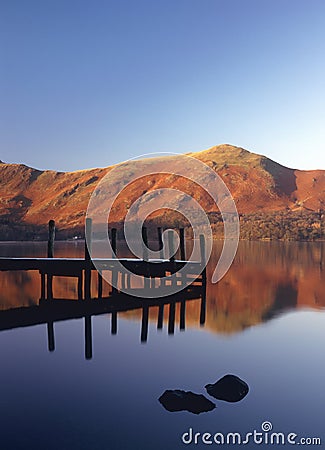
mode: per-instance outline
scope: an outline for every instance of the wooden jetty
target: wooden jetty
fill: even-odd
[[[121,290],[131,295],[140,289],[131,287],[130,272],[143,278],[145,288],[154,290],[152,297],[162,297],[168,295],[168,291],[173,284],[186,287],[190,284],[198,284],[205,289],[206,284],[205,237],[200,234],[200,261],[186,261],[186,255],[184,229],[179,230],[180,240],[180,259],[175,258],[173,246],[173,231],[168,232],[168,243],[171,255],[169,259],[165,259],[161,249],[160,254],[160,259],[148,259],[147,242],[147,230],[143,227],[143,239],[144,243],[143,258],[117,258],[117,231],[114,227],[111,231],[111,246],[113,250],[113,258],[92,259],[85,240],[84,258],[54,258],[55,221],[49,220],[49,227],[48,250],[47,258],[0,258],[0,271],[36,270],[40,272],[41,286],[41,301],[53,299],[53,276],[76,277],[78,284],[78,300],[103,299],[103,281],[102,272],[107,271],[111,272],[112,286],[111,295]],[[88,245],[91,241],[92,223],[91,219],[86,218],[86,233]],[[92,296],[91,287],[91,281],[94,270],[97,275],[97,294]],[[186,271],[178,278],[172,277],[175,273],[180,271],[186,264]],[[162,249],[162,229],[158,228],[158,240]],[[115,287],[120,284],[120,288]],[[139,297],[139,292],[135,295]]]

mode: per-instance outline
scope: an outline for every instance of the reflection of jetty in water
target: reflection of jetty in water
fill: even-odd
[[[236,257],[229,271],[219,283],[212,285],[209,281],[220,253],[221,243],[216,240],[207,269],[207,315],[205,329],[216,333],[234,333],[269,320],[286,312],[306,308],[325,309],[324,274],[324,254],[325,243],[267,242],[240,242]],[[5,309],[38,304],[40,296],[39,274],[35,271],[23,272],[9,272],[0,272],[0,309]],[[55,297],[78,299],[77,281],[71,278],[53,277],[53,292]],[[58,243],[57,254],[62,257],[83,256],[83,243],[63,243]],[[186,309],[186,326],[196,327],[199,310],[197,302],[191,302]],[[44,244],[38,244],[38,253],[34,253],[36,245],[15,252],[13,245],[6,251],[10,254],[22,255],[22,251],[32,256],[42,255],[45,249]],[[127,318],[141,320],[140,310],[132,310],[121,314]],[[157,309],[151,308],[149,312],[149,321],[157,322]],[[97,277],[92,277],[92,292],[96,292]],[[168,322],[168,314],[165,313],[163,321]],[[104,294],[108,293],[104,288]]]
[[[108,298],[97,300],[72,301],[68,299],[59,299],[42,301],[39,305],[18,308],[0,311],[0,331],[22,327],[46,324],[48,337],[48,351],[55,351],[54,323],[59,321],[84,318],[85,340],[85,359],[92,359],[92,316],[106,314],[111,315],[111,335],[117,334],[118,324],[118,314],[136,310],[142,310],[141,331],[141,342],[148,342],[149,312],[151,308],[158,308],[157,329],[162,331],[164,324],[164,313],[168,306],[168,332],[171,336],[175,332],[176,312],[176,305],[179,305],[179,329],[184,332],[186,324],[186,303],[191,300],[200,302],[200,313],[198,319],[199,325],[204,325],[206,316],[206,304],[205,289],[201,286],[192,286],[179,293],[169,297],[140,300],[122,293],[117,293]]]

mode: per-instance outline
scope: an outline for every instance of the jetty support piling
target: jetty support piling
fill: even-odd
[[[92,263],[91,259],[92,243],[92,219],[90,218],[86,218],[86,223],[85,232],[86,236],[85,243],[85,275],[84,290],[84,294],[86,299],[90,299],[91,297],[91,269]]]
[[[117,230],[116,228],[112,228],[111,233],[111,239],[112,257],[113,259],[117,259]],[[116,287],[118,282],[118,271],[115,269],[113,269],[112,272],[112,293],[116,293],[118,291]]]
[[[54,220],[50,220],[48,224],[48,238],[47,257],[50,258],[54,258],[54,251],[55,231],[55,222]],[[52,300],[53,296],[53,278],[51,274],[47,274],[47,298]]]

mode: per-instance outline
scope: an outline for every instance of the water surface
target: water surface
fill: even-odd
[[[0,349],[2,360],[0,376],[1,402],[1,448],[8,450],[27,449],[84,449],[90,450],[207,448],[204,443],[184,445],[180,437],[191,428],[196,432],[222,433],[260,431],[263,421],[271,421],[274,430],[285,433],[294,432],[300,437],[320,437],[325,442],[323,414],[325,403],[324,381],[325,377],[324,342],[325,338],[324,243],[264,243],[242,242],[232,268],[218,285],[207,285],[206,321],[200,325],[200,301],[193,300],[186,302],[185,330],[180,330],[180,305],[176,309],[175,331],[168,330],[169,310],[165,307],[163,329],[157,330],[158,307],[149,308],[148,342],[141,342],[141,310],[118,314],[116,334],[112,334],[111,315],[92,316],[92,359],[85,359],[85,319],[79,319],[54,323],[55,351],[48,352],[47,326],[22,327],[0,332]],[[0,310],[37,304],[40,296],[38,272],[0,273]],[[157,400],[166,389],[182,389],[204,394],[217,405],[213,411],[197,415],[186,412],[167,412]],[[227,373],[235,374],[247,382],[250,389],[248,395],[237,404],[218,401],[208,396],[204,388],[207,383],[213,383]],[[0,243],[0,256],[46,256],[46,243]],[[77,298],[76,280],[56,278],[54,288],[55,296]],[[55,256],[82,256],[82,243],[57,243]],[[208,271],[208,279],[220,249],[216,243]],[[266,444],[257,447],[268,448]]]

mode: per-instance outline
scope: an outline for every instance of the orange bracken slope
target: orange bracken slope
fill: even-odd
[[[316,211],[323,207],[325,200],[325,170],[304,171],[287,168],[265,157],[231,145],[220,145],[204,151],[188,154],[207,164],[221,176],[234,197],[239,213],[268,212],[288,209],[292,211],[302,209]],[[10,223],[20,223],[41,225],[54,218],[60,229],[75,229],[83,225],[89,199],[99,180],[115,166],[71,172],[40,171],[23,165],[0,163],[0,220]],[[215,208],[209,197],[194,187],[188,186],[182,180],[165,175],[155,177],[149,182],[144,178],[119,197],[114,209],[113,221],[122,220],[132,202],[144,192],[149,192],[161,187],[166,187],[183,190],[184,188],[199,202],[206,211],[211,211]],[[112,192],[116,190],[119,181],[112,177]],[[148,164],[148,160],[138,160],[128,164],[144,164]],[[177,156],[164,158],[174,158],[173,163],[177,168]],[[154,158],[150,163],[154,165]]]

